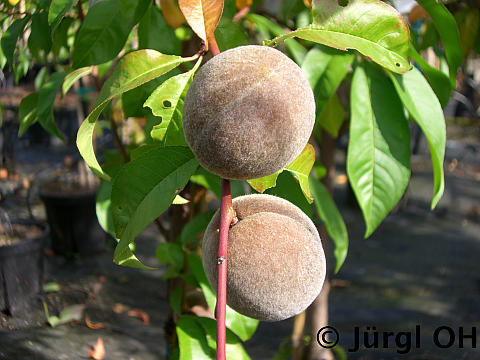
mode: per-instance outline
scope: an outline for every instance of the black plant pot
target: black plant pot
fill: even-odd
[[[51,241],[52,249],[55,254],[70,257],[77,253],[84,257],[100,253],[105,250],[105,242],[106,236],[97,219],[95,205],[96,190],[82,190],[77,187],[75,190],[63,191],[58,191],[62,186],[57,183],[50,183],[40,189],[40,197],[45,206],[48,221],[51,231]]]
[[[49,232],[48,226],[25,222],[16,222],[25,225],[35,225],[40,227],[43,231],[38,235],[31,238],[25,238],[18,242],[8,245],[0,246],[0,311],[15,316],[26,312],[34,308],[42,291],[43,277],[43,247]]]

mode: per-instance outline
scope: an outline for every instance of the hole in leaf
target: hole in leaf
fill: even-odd
[[[172,107],[172,105],[171,101],[167,100],[163,100],[162,103],[163,108],[167,109],[171,107]]]
[[[394,64],[398,67],[402,66],[401,65],[401,64],[397,62],[397,63]]]
[[[340,6],[344,7],[348,5],[348,0],[338,0],[338,2],[339,6]]]

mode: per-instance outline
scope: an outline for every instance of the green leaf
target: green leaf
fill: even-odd
[[[316,103],[316,110],[317,116],[316,123],[321,122],[320,115],[331,98],[347,74],[354,58],[354,54],[344,52],[324,46],[317,45],[308,52],[302,65],[302,70],[305,74],[314,92]]]
[[[67,74],[64,80],[62,87],[62,95],[65,95],[77,80],[92,73],[93,67],[91,66],[87,66],[89,67],[85,67],[77,69],[76,69]]]
[[[277,37],[285,36],[285,30],[279,25],[275,23],[263,16],[256,14],[248,14],[244,17],[253,22],[256,26],[265,31],[265,30],[274,36],[279,36]],[[297,64],[301,64],[304,60],[307,53],[307,49],[297,41],[293,39],[285,39],[285,45],[287,49],[291,56]]]
[[[77,0],[52,0],[49,7],[48,16],[48,23],[52,28],[53,33],[62,20],[67,12],[79,1]]]
[[[109,181],[101,180],[101,182],[97,192],[96,199],[96,213],[98,221],[103,230],[108,233],[115,238],[116,237],[111,210],[111,195],[112,183]]]
[[[327,170],[321,163],[317,161],[318,162],[314,163],[313,170],[317,178],[318,179],[320,180],[324,178],[327,174]]]
[[[130,53],[120,60],[112,74],[105,83],[98,97],[93,110],[81,125],[77,135],[77,146],[82,156],[90,168],[101,177],[107,180],[110,178],[103,171],[96,158],[93,147],[93,133],[97,119],[112,98],[141,85],[175,68],[181,63],[195,59],[196,58],[184,58],[177,56],[164,55],[153,50],[138,50]]]
[[[180,355],[179,360],[212,360],[215,356],[215,350],[209,344],[206,337],[205,331],[193,316],[184,315],[179,318],[177,324],[176,329],[180,351]]]
[[[231,332],[227,327],[226,332],[226,342],[225,346],[226,356],[229,360],[250,360],[250,358],[243,347],[240,341],[236,337],[232,331]],[[214,319],[203,317],[195,317],[195,319],[202,327],[206,333],[208,339],[211,339],[211,343],[214,348],[216,348],[216,322]]]
[[[30,35],[28,39],[28,46],[30,50],[35,56],[39,61],[43,61],[50,50],[52,45],[51,34],[50,27],[48,21],[48,16],[46,12],[41,12],[33,15],[32,17],[31,30]],[[40,57],[40,51],[43,51],[44,57]]]
[[[29,127],[38,121],[37,105],[38,103],[38,91],[23,98],[20,103],[19,108],[19,127],[18,136],[21,137]]]
[[[179,241],[182,246],[188,242],[194,240],[199,234],[204,232],[215,212],[215,210],[209,210],[196,216],[191,220],[184,226],[180,235]]]
[[[76,304],[65,307],[60,313],[58,317],[56,316],[48,316],[48,309],[46,304],[44,301],[44,307],[47,319],[47,321],[51,327],[54,327],[74,321],[78,321],[82,320],[84,311],[86,306],[85,304]]]
[[[3,52],[3,50],[1,46],[0,47],[0,70],[3,70],[7,62],[7,60]]]
[[[348,360],[347,353],[345,349],[341,346],[338,345],[333,348],[332,347],[332,351],[336,360]]]
[[[318,126],[322,128],[328,132],[333,138],[337,138],[341,127],[344,122],[345,116],[345,112],[336,93],[334,93],[329,100],[324,108],[322,112],[317,119]]]
[[[57,72],[52,74],[48,81],[42,86],[38,92],[38,119],[43,128],[63,141],[65,139],[56,125],[54,117],[54,102],[58,91],[62,83],[66,73],[61,72]]]
[[[292,18],[295,18],[301,11],[305,9],[305,3],[301,0],[284,0],[286,1],[282,1],[282,8],[281,10],[282,18],[284,22],[288,22],[292,20]]]
[[[27,73],[29,69],[31,63],[31,59],[27,53],[25,48],[20,48],[19,51],[18,60],[19,58],[18,64],[14,64],[13,67],[13,71],[15,79],[15,83],[18,84],[20,79],[22,79]]]
[[[309,144],[307,144],[304,149],[297,158],[284,168],[276,173],[260,178],[247,180],[251,187],[258,192],[262,193],[266,190],[276,186],[278,176],[285,170],[290,171],[298,181],[303,192],[308,202],[311,204],[312,200],[308,184],[308,177],[313,165],[315,161],[315,152],[313,147]]]
[[[386,68],[394,72],[403,73],[411,69],[408,61],[409,31],[408,26],[402,16],[392,7],[382,2],[374,0],[353,0],[343,7],[338,4],[337,0],[314,0],[312,11],[314,22],[311,26],[299,29],[266,42],[267,45],[273,45],[290,38],[295,37],[315,42],[341,50],[354,49]]]
[[[221,199],[221,187],[220,178],[216,175],[209,172],[202,167],[199,167],[195,174],[191,177],[190,181],[198,185],[200,185],[213,192],[217,198],[217,199]]]
[[[56,292],[60,291],[61,288],[59,284],[55,282],[48,282],[43,285],[43,292],[45,293],[49,293]]]
[[[202,186],[211,191],[219,200],[221,197],[221,186],[220,177],[209,172],[203,168],[199,167],[196,173],[191,177],[190,181],[198,185]],[[243,181],[237,180],[231,180],[231,188],[232,198],[239,196],[245,195],[245,190]]]
[[[35,90],[37,90],[38,91],[45,83],[47,79],[48,73],[47,68],[48,67],[44,66],[38,72],[35,78],[34,82]]]
[[[238,23],[233,23],[231,19],[223,15],[215,31],[215,37],[220,50],[224,51],[232,48],[249,44],[249,39],[245,32],[243,27]]]
[[[455,13],[455,18],[458,25],[460,39],[464,57],[467,57],[470,53],[474,46],[476,38],[479,33],[480,17],[480,10],[472,8],[464,8]]]
[[[311,205],[305,197],[292,173],[283,171],[279,176],[277,180],[277,185],[273,188],[266,190],[265,193],[278,196],[283,198],[291,202],[301,209],[305,214],[311,218],[313,217],[313,210]]]
[[[430,47],[436,47],[440,41],[440,36],[436,29],[434,24],[430,21],[425,21],[424,29],[420,29],[420,38],[414,31],[414,34],[418,36],[412,38],[412,42],[414,42],[416,47],[418,51],[422,51],[427,49]]]
[[[349,179],[363,214],[366,224],[366,230],[365,237],[369,237],[385,217],[400,199],[407,185],[410,175],[410,135],[408,123],[405,117],[402,104],[396,94],[394,86],[378,67],[370,63],[365,63],[355,69],[351,87],[351,113],[350,132],[347,159],[347,171]]]
[[[336,261],[335,273],[337,273],[341,267],[347,255],[348,247],[348,235],[346,227],[342,217],[326,187],[318,180],[311,176],[309,181],[316,209],[320,218],[324,223],[328,233],[335,245],[334,253]]]
[[[287,170],[293,174],[295,178],[299,183],[300,187],[308,202],[311,203],[313,199],[310,191],[308,178],[311,170],[315,161],[315,151],[312,145],[307,143],[307,144],[302,152],[292,163],[285,167],[285,170]]]
[[[169,72],[158,77],[144,84],[122,94],[122,105],[125,118],[132,117],[143,117],[147,118],[147,122],[151,123],[149,131],[145,125],[145,133],[148,139],[151,140],[150,132],[154,125],[160,122],[159,118],[153,115],[150,109],[144,107],[144,103],[153,92],[157,88],[165,81],[172,77],[182,73],[176,68]]]
[[[252,337],[255,332],[259,322],[258,320],[250,318],[239,313],[232,309],[227,304],[226,315],[226,326],[236,334],[242,341],[246,341]],[[200,285],[200,286],[210,309],[215,309],[216,301],[216,296],[208,281],[204,271],[201,259],[196,253],[189,253],[188,258],[189,264],[193,274]]]
[[[139,23],[138,30],[139,49],[153,49],[166,54],[179,54],[181,51],[181,44],[175,34],[175,30],[168,26],[160,10],[155,6],[151,4]]]
[[[129,259],[129,265],[136,262],[128,251],[128,246],[143,229],[168,208],[177,194],[182,190],[199,164],[191,151],[185,147],[157,147],[123,166],[114,178],[112,186],[112,213],[117,236],[120,240],[115,250],[114,257],[114,262],[121,265]]]
[[[431,17],[437,30],[439,33],[443,43],[448,64],[450,81],[453,88],[455,87],[457,71],[461,64],[463,59],[463,55],[459,33],[455,19],[451,13],[447,9],[444,4],[435,0],[419,0],[418,2],[427,12]]]
[[[143,105],[152,108],[152,113],[156,116],[161,118],[161,123],[154,126],[151,132],[151,137],[156,140],[160,141],[164,144],[175,145],[182,145],[186,146],[181,119],[182,119],[182,113],[184,100],[193,76],[194,72],[193,70],[170,78],[160,85],[150,96]]]
[[[449,78],[446,74],[441,71],[436,69],[428,64],[418,53],[414,48],[412,44],[409,51],[409,54],[414,61],[421,67],[427,79],[438,98],[443,109],[447,105],[451,94],[452,88]]]
[[[398,94],[403,103],[411,115],[419,125],[426,137],[429,145],[432,160],[434,175],[434,193],[431,205],[432,210],[436,206],[444,191],[444,176],[443,165],[445,152],[446,138],[446,129],[444,115],[440,104],[435,94],[425,79],[419,71],[415,68],[403,75],[390,74]]]
[[[175,243],[165,242],[159,245],[156,250],[156,256],[159,262],[165,264],[173,265],[175,269],[179,270],[183,267],[184,261],[184,253],[180,245]]]
[[[147,9],[150,3],[149,1],[127,0],[106,0],[98,2],[90,8],[77,34],[74,45],[73,54],[73,68],[85,67],[85,66],[101,64],[113,59],[122,49],[133,27],[141,18]]]
[[[69,43],[69,30],[71,25],[75,22],[73,18],[69,17],[65,17],[56,28],[53,32],[52,41],[52,52],[55,57],[58,57],[62,48],[65,48],[68,52],[70,48]]]
[[[181,313],[182,293],[182,286],[177,286],[170,295],[169,302],[170,307],[174,310],[176,314],[180,315]]]
[[[279,172],[260,178],[247,180],[247,183],[254,189],[258,192],[261,193],[268,189],[276,186],[276,182],[279,175],[283,170],[280,170]]]
[[[23,32],[25,24],[29,21],[29,16],[23,17],[25,18],[15,20],[7,29],[3,34],[1,38],[1,45],[3,53],[6,58],[8,63],[13,70],[14,67],[14,54],[16,47],[17,41],[19,37]]]

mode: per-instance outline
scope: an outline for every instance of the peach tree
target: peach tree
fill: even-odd
[[[211,358],[216,352],[216,337],[222,329],[207,313],[215,309],[216,297],[202,266],[200,237],[216,212],[206,205],[222,203],[219,222],[226,222],[226,234],[233,217],[227,220],[230,199],[248,193],[267,193],[289,200],[320,226],[324,247],[328,236],[333,241],[336,264],[333,271],[337,272],[346,258],[348,245],[347,228],[332,198],[333,158],[336,137],[348,131],[347,176],[365,220],[365,237],[370,236],[402,197],[410,178],[410,123],[416,122],[428,140],[434,175],[432,210],[442,196],[444,185],[445,122],[442,111],[455,84],[456,73],[468,51],[462,51],[458,28],[453,16],[442,3],[432,0],[417,1],[426,13],[423,18],[437,36],[436,51],[447,65],[446,71],[440,71],[427,63],[417,52],[429,47],[428,34],[410,27],[398,11],[386,2],[375,0],[328,0],[282,1],[279,8],[251,0],[153,0],[36,0],[0,5],[2,27],[0,66],[8,68],[18,82],[34,64],[40,64],[36,91],[22,99],[19,110],[20,136],[36,121],[55,136],[63,137],[54,120],[54,99],[72,90],[74,83],[90,80],[98,88],[98,96],[90,105],[91,110],[78,130],[77,146],[86,164],[102,181],[98,192],[97,213],[101,226],[118,240],[113,261],[120,265],[149,269],[135,254],[134,239],[153,221],[166,239],[155,252],[159,262],[167,265],[164,278],[168,281],[169,319],[165,327],[168,357],[183,359]],[[223,179],[201,166],[197,157],[187,144],[182,121],[184,104],[190,85],[211,55],[247,44],[261,44],[279,48],[298,64],[311,87],[315,98],[314,126],[309,142],[292,162],[260,178],[238,177]],[[226,337],[222,341],[229,359],[250,359],[241,344],[254,334],[259,321],[241,314],[226,306]],[[114,133],[117,150],[95,148],[104,131]],[[319,306],[316,300],[311,307],[310,327],[313,334],[317,331]],[[127,117],[131,136],[127,139],[119,137],[119,130],[127,127]],[[303,342],[293,336],[293,353],[301,351]],[[315,358],[318,348],[311,340],[310,357]],[[269,88],[259,88],[268,99]],[[199,288],[204,296],[199,300],[195,296]],[[478,9],[473,20],[478,30]],[[304,94],[291,92],[292,99]],[[340,98],[339,93],[348,95],[347,100]],[[224,90],[235,93],[236,87]],[[458,16],[472,17],[466,12]]]

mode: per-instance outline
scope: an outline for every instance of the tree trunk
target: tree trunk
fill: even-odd
[[[191,218],[191,203],[181,205],[175,205],[170,208],[170,227],[168,237],[165,241],[172,242],[180,235],[183,228]],[[176,336],[176,329],[177,317],[172,308],[168,305],[168,314],[166,322],[164,326],[165,335],[165,339],[168,345],[167,350],[174,349],[177,341]],[[183,287],[184,285],[183,281],[181,277],[176,277],[167,280],[167,301],[169,301],[171,293],[179,286]],[[182,194],[185,198],[190,198],[187,187]],[[167,351],[166,359],[170,358],[171,354]]]
[[[331,350],[322,348],[316,341],[317,332],[323,327],[328,325],[328,297],[330,289],[329,272],[327,268],[327,277],[319,295],[307,310],[308,318],[308,322],[311,339],[308,354],[308,360],[334,360]],[[331,195],[333,194],[333,181],[335,174],[335,163],[334,159],[335,151],[335,140],[326,132],[322,130],[322,140],[320,146],[320,156],[321,162],[325,167],[327,171],[326,175],[322,180]],[[325,252],[327,253],[328,247],[328,235],[325,227],[323,225],[319,230]]]

